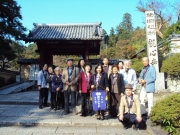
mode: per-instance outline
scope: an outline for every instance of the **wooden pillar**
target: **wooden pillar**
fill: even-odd
[[[44,60],[44,50],[40,50],[40,64],[39,62],[40,66],[39,65],[40,69],[43,67],[41,67],[44,63],[45,65]]]
[[[86,43],[85,52],[85,61],[88,61],[89,59],[89,48],[88,43]]]

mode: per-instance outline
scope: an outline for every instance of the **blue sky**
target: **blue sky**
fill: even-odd
[[[21,13],[23,18],[22,22],[25,27],[30,31],[33,27],[33,23],[56,23],[54,24],[61,23],[76,23],[97,22],[102,22],[102,28],[106,30],[108,34],[109,32],[111,27],[116,27],[122,20],[123,14],[127,12],[131,14],[132,18],[133,27],[135,28],[135,27],[139,26],[143,28],[144,26],[144,14],[137,11],[136,6],[139,1],[140,0],[16,0],[18,4],[22,7],[21,9]]]
[[[22,7],[21,9],[21,13],[23,18],[22,22],[24,26],[28,28],[30,31],[33,27],[33,22],[40,23],[71,23],[98,22],[102,22],[102,27],[109,33],[110,28],[112,27],[116,27],[122,20],[123,14],[127,12],[131,14],[132,16],[132,22],[134,27],[139,26],[144,27],[143,20],[144,14],[137,11],[136,6],[139,0],[122,0],[109,0],[16,0],[18,4]]]

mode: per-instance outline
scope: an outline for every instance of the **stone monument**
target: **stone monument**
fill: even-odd
[[[156,70],[156,80],[155,85],[156,91],[154,92],[158,92],[165,89],[165,84],[164,73],[160,73],[159,70],[158,52],[157,45],[156,28],[155,22],[156,20],[155,21],[155,16],[154,11],[146,11],[145,14],[146,30],[146,35],[147,47],[147,51],[149,59],[149,61],[150,65],[154,66]]]

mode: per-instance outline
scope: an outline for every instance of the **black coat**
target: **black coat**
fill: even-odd
[[[123,93],[124,95],[124,85],[123,76],[121,74],[117,73],[117,80],[118,90],[118,94],[119,94]],[[112,77],[113,74],[111,73],[109,77],[109,91],[112,92],[112,85],[111,81]]]
[[[99,84],[98,89],[99,90],[105,90],[107,86],[108,88],[109,86],[108,81],[108,77],[107,73],[103,72],[102,74],[101,72],[101,76],[98,86]],[[92,77],[92,85],[95,85],[96,87],[96,74],[93,74]],[[95,87],[95,89],[96,89],[96,88]]]

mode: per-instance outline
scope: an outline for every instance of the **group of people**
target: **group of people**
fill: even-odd
[[[120,61],[110,66],[108,58],[104,58],[102,62],[103,64],[99,63],[95,66],[94,71],[94,75],[91,71],[92,67],[91,63],[87,62],[86,63],[84,59],[80,59],[77,66],[75,66],[71,58],[67,59],[67,67],[62,70],[58,67],[54,68],[54,72],[52,67],[48,67],[46,63],[38,73],[38,80],[37,80],[39,92],[39,108],[41,109],[48,106],[47,102],[48,98],[48,90],[51,94],[51,109],[57,110],[58,109],[64,109],[64,116],[70,113],[69,105],[71,104],[72,113],[76,115],[77,114],[76,107],[77,97],[77,93],[81,95],[83,100],[82,105],[81,112],[81,116],[87,116],[89,107],[87,107],[89,103],[93,103],[90,100],[92,91],[102,90],[106,91],[107,101],[107,110],[97,110],[96,113],[96,118],[99,120],[104,120],[105,115],[103,114],[107,111],[113,117],[117,117],[123,124],[125,129],[129,128],[128,127],[128,123],[134,123],[134,129],[138,129],[139,124],[142,120],[141,105],[145,106],[145,99],[147,96],[148,102],[148,114],[149,114],[153,105],[153,94],[155,90],[156,71],[154,67],[149,65],[149,61],[148,57],[145,57],[141,60],[144,66],[138,79],[136,73],[130,66],[131,62],[129,61]],[[142,87],[140,94],[140,99],[136,93],[136,89],[138,82]]]

